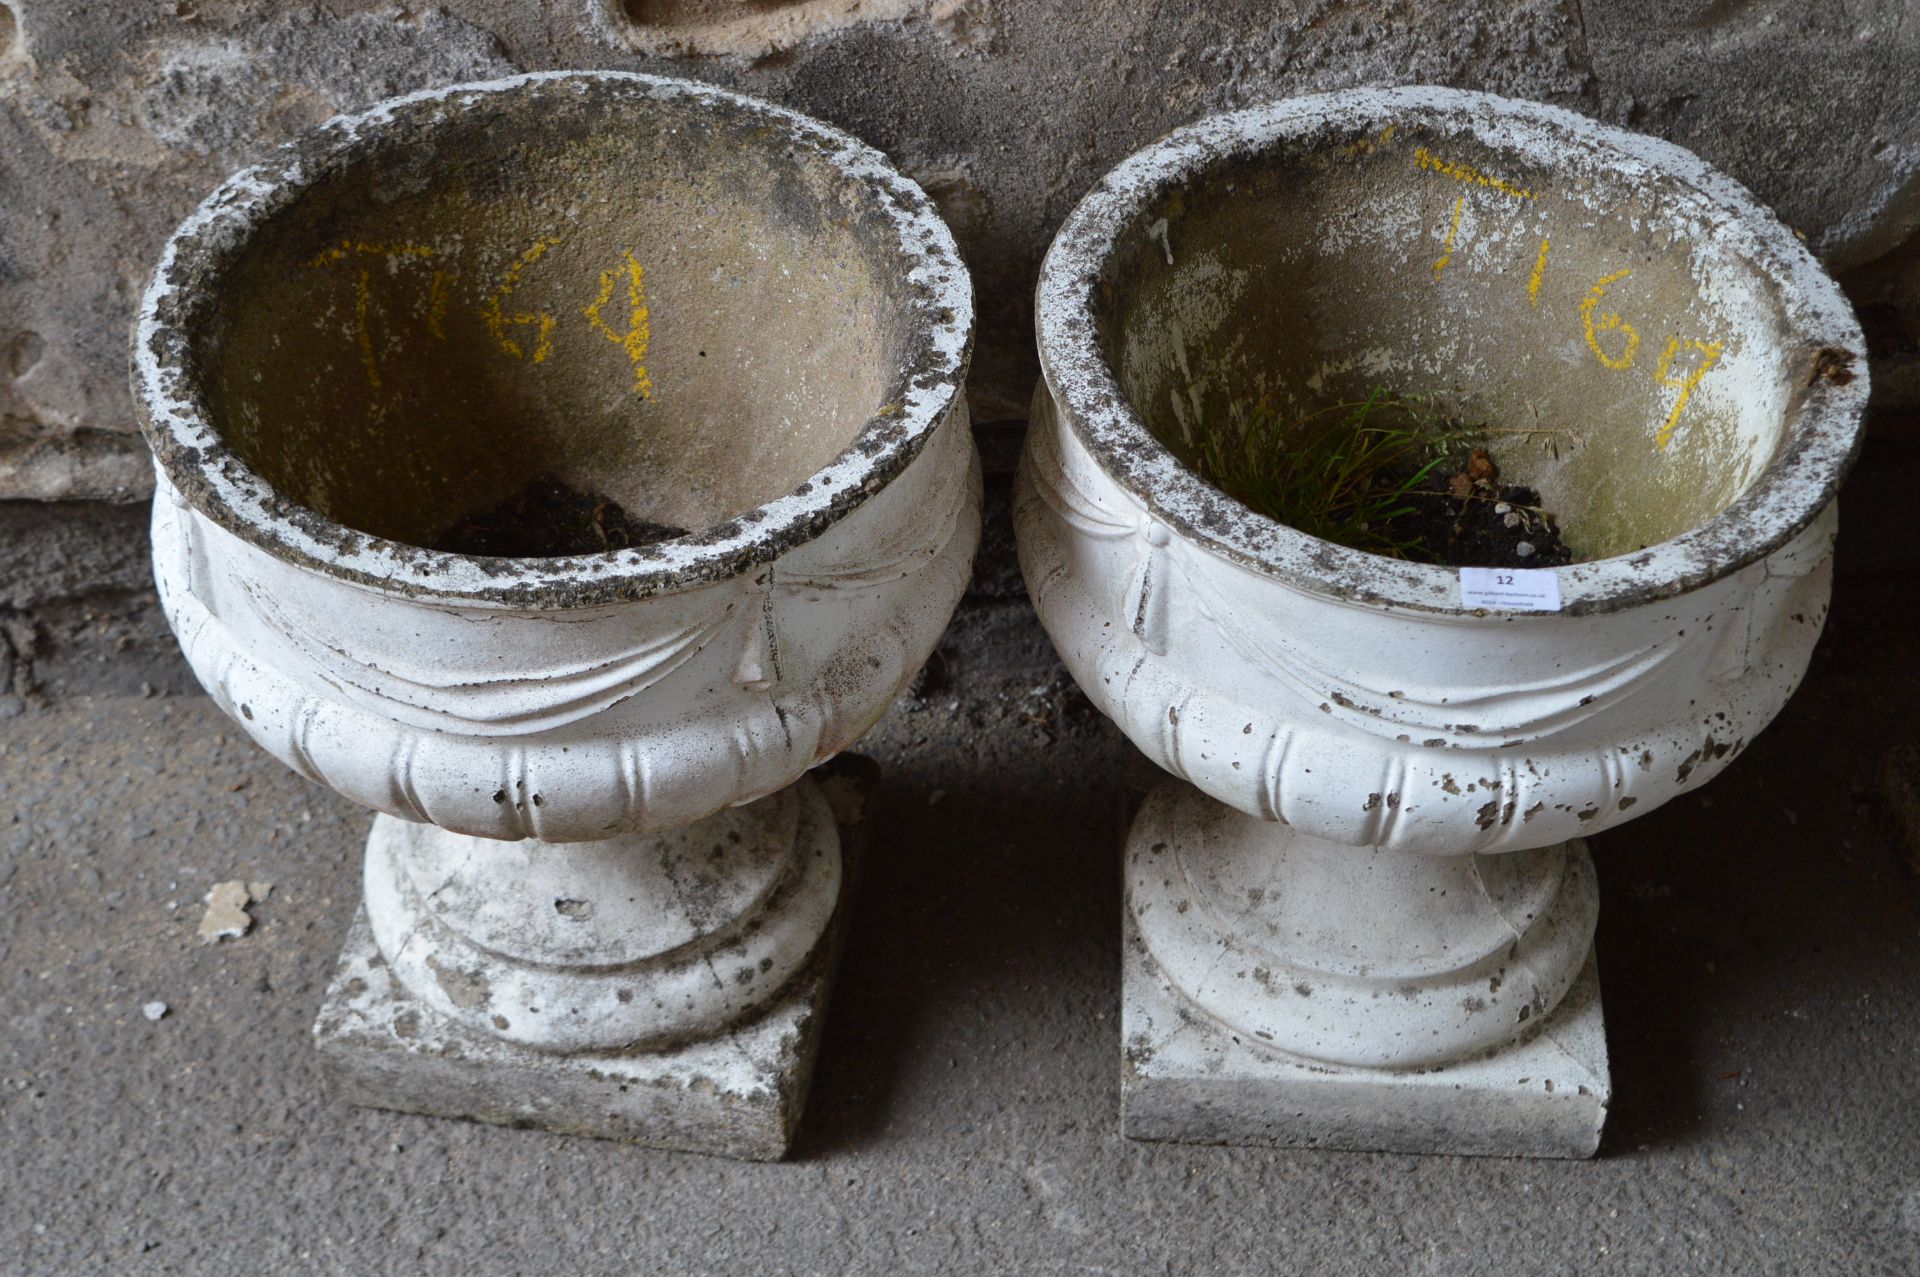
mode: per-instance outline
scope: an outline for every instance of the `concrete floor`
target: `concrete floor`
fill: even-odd
[[[199,697],[163,694],[179,673],[142,676],[161,695],[106,695],[132,675],[68,671],[62,689],[0,723],[0,1273],[1174,1273],[1920,1273],[1920,885],[1872,798],[1879,761],[1920,715],[1914,539],[1904,534],[1916,456],[1882,448],[1851,486],[1833,618],[1802,693],[1726,775],[1704,790],[1594,840],[1603,893],[1599,953],[1616,1091],[1601,1157],[1581,1164],[1144,1145],[1118,1137],[1118,837],[1131,799],[1153,774],[1053,668],[996,539],[934,677],[863,746],[887,768],[873,848],[799,1148],[788,1164],[754,1165],[335,1106],[323,1097],[307,1030],[356,898],[367,815],[270,761]],[[275,884],[247,937],[204,946],[195,933],[208,887],[235,878]]]

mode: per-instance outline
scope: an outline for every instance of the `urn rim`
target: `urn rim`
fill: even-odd
[[[623,71],[564,69],[422,90],[333,118],[223,181],[170,236],[144,294],[133,332],[132,386],[138,423],[153,452],[162,498],[182,503],[261,552],[380,592],[468,606],[545,610],[592,606],[691,589],[747,574],[823,534],[883,489],[918,457],[939,427],[964,406],[964,384],[974,338],[973,285],[953,237],[930,197],[876,149],[833,126],[774,103],[687,79]],[[868,419],[833,459],[786,493],[741,514],[680,537],[619,551],[551,558],[485,558],[426,549],[355,530],[279,493],[221,437],[196,378],[187,323],[195,293],[254,228],[294,201],[321,175],[353,160],[395,123],[485,103],[507,94],[569,90],[680,102],[758,116],[790,146],[806,149],[835,167],[891,224],[904,263],[902,309],[914,318],[915,342],[902,370],[907,397]]]
[[[1350,603],[1385,605],[1467,622],[1553,616],[1462,607],[1458,569],[1387,558],[1309,536],[1243,506],[1181,463],[1129,403],[1105,350],[1094,311],[1103,274],[1122,234],[1147,210],[1222,162],[1292,143],[1353,136],[1412,119],[1452,125],[1544,158],[1581,150],[1632,170],[1676,181],[1724,219],[1715,228],[1774,285],[1809,358],[1832,347],[1855,357],[1850,380],[1813,379],[1789,406],[1781,440],[1760,475],[1724,509],[1676,536],[1635,551],[1555,568],[1564,616],[1618,611],[1689,592],[1766,558],[1786,545],[1832,502],[1858,450],[1869,383],[1862,331],[1838,285],[1795,234],[1743,186],[1683,147],[1546,104],[1439,86],[1344,90],[1277,101],[1200,119],[1135,152],[1106,174],[1069,215],[1044,256],[1036,296],[1036,328],[1043,384],[1072,434],[1100,468],[1155,520],[1215,555],[1304,591]]]

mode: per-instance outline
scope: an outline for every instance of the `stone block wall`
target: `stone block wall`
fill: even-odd
[[[1279,96],[1363,84],[1438,82],[1542,99],[1681,142],[1747,182],[1844,275],[1875,336],[1881,406],[1911,410],[1920,398],[1920,7],[1908,0],[1108,0],[450,0],[437,4],[247,0],[0,0],[0,499],[137,501],[151,489],[145,451],[133,429],[125,370],[129,316],[166,234],[222,176],[329,115],[420,87],[550,67],[629,68],[692,76],[779,101],[841,125],[886,151],[941,203],[975,272],[982,322],[972,397],[978,422],[1021,418],[1034,379],[1029,298],[1039,259],[1055,227],[1096,178],[1129,151],[1198,115]]]

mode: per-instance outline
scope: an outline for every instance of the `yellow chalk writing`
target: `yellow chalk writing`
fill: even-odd
[[[1423,147],[1417,147],[1414,152],[1414,164],[1420,169],[1433,171],[1457,181],[1481,186],[1515,198],[1530,200],[1537,198],[1536,192],[1523,188],[1464,163],[1446,160],[1436,156]]]
[[[433,257],[435,251],[428,246],[406,243],[388,243],[342,239],[305,262],[307,268],[320,268],[345,260],[351,256],[372,256],[386,258],[391,268],[395,263],[411,259],[423,260]],[[363,265],[357,275],[355,302],[355,337],[362,364],[371,387],[378,391],[382,385],[371,327],[371,267]]]
[[[1679,392],[1673,406],[1655,440],[1656,449],[1664,450],[1672,440],[1681,416],[1694,390],[1722,354],[1722,345],[1717,342],[1707,342],[1691,339],[1684,341],[1676,334],[1669,342],[1659,361],[1654,376],[1660,385],[1675,389]],[[1683,350],[1698,350],[1702,356],[1691,373],[1677,377],[1671,374],[1672,366]]]
[[[650,342],[650,312],[645,292],[644,269],[630,250],[625,253],[629,318],[627,332],[617,333],[601,318],[601,311],[613,297],[621,272],[616,269],[602,271],[597,299],[583,312],[592,327],[599,331],[610,341],[623,347],[634,369],[634,392],[644,398],[651,398],[652,383],[645,362]]]
[[[1601,279],[1589,291],[1579,308],[1583,320],[1587,344],[1603,365],[1614,370],[1624,370],[1631,367],[1640,339],[1638,332],[1616,312],[1602,312],[1596,321],[1595,312],[1610,286],[1631,275],[1630,269],[1623,269]],[[1599,332],[1621,332],[1626,340],[1620,356],[1610,356],[1602,346],[1598,338]]]
[[[1676,334],[1667,343],[1651,376],[1657,386],[1676,392],[1654,439],[1656,450],[1669,448],[1697,387],[1720,360],[1724,348],[1719,341],[1684,338]],[[1615,372],[1633,368],[1641,342],[1641,334],[1618,310],[1602,309],[1612,288],[1633,274],[1632,268],[1622,268],[1600,278],[1589,288],[1577,306],[1587,346],[1602,366]],[[1535,200],[1538,194],[1464,163],[1448,160],[1418,146],[1413,153],[1415,166],[1468,185],[1480,186],[1517,199]],[[1462,227],[1467,192],[1456,196],[1444,235],[1442,253],[1432,263],[1433,278],[1440,279],[1452,261]],[[1553,245],[1551,237],[1542,235],[1525,290],[1529,306],[1538,308]],[[1365,140],[1355,145],[1361,152],[1370,149]],[[1384,145],[1390,138],[1383,133],[1379,142]]]
[[[1550,240],[1543,237],[1536,262],[1528,283],[1528,295],[1530,304],[1537,305],[1540,291],[1543,280],[1550,248]]]
[[[1350,155],[1362,155],[1371,154],[1377,147],[1384,148],[1391,144],[1397,131],[1397,126],[1389,123],[1379,134],[1377,140],[1363,137],[1353,143],[1342,148],[1343,153]]]
[[[364,368],[371,386],[376,390],[380,389],[382,383],[373,346],[369,321],[370,287],[370,271],[364,268],[359,272],[356,301],[356,335]]]
[[[1457,199],[1454,207],[1450,226],[1445,238],[1443,255],[1435,261],[1433,268],[1434,275],[1437,280],[1451,260],[1455,241],[1461,222],[1466,197],[1463,193]]]
[[[430,284],[428,306],[427,325],[430,335],[437,340],[446,341],[444,323],[449,299],[447,286],[452,274],[444,270],[435,270]]]
[[[409,257],[426,258],[434,256],[434,250],[428,246],[405,243],[387,243],[343,240],[317,254],[305,264],[310,268],[320,267],[342,260],[351,255],[365,255],[386,257],[390,259]]]
[[[551,351],[551,333],[556,320],[551,312],[507,314],[503,305],[518,286],[522,273],[561,241],[556,238],[537,239],[507,270],[501,282],[482,309],[482,316],[497,345],[516,360],[529,357],[523,346],[506,332],[509,327],[537,325],[537,335],[531,357],[536,364],[546,361]]]

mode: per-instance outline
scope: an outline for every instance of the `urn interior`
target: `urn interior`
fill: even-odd
[[[853,179],[827,146],[723,97],[584,90],[535,81],[507,91],[413,107],[326,156],[195,282],[197,297],[218,299],[189,331],[187,356],[215,432],[276,494],[353,530],[425,547],[465,515],[508,499],[536,478],[552,477],[652,522],[695,531],[745,513],[801,486],[849,446],[868,423],[902,411],[923,319],[909,313],[910,262],[882,191]]]
[[[1187,152],[1138,178],[1128,221],[1116,232],[1091,298],[1098,343],[1122,393],[1153,436],[1191,466],[1196,431],[1263,397],[1287,413],[1361,400],[1376,386],[1397,394],[1432,393],[1461,418],[1507,431],[1491,440],[1506,477],[1539,489],[1581,559],[1626,554],[1701,526],[1751,488],[1790,438],[1795,401],[1806,393],[1817,352],[1791,317],[1776,277],[1747,253],[1752,236],[1730,231],[1726,209],[1681,179],[1602,143],[1470,116],[1400,109]]]

